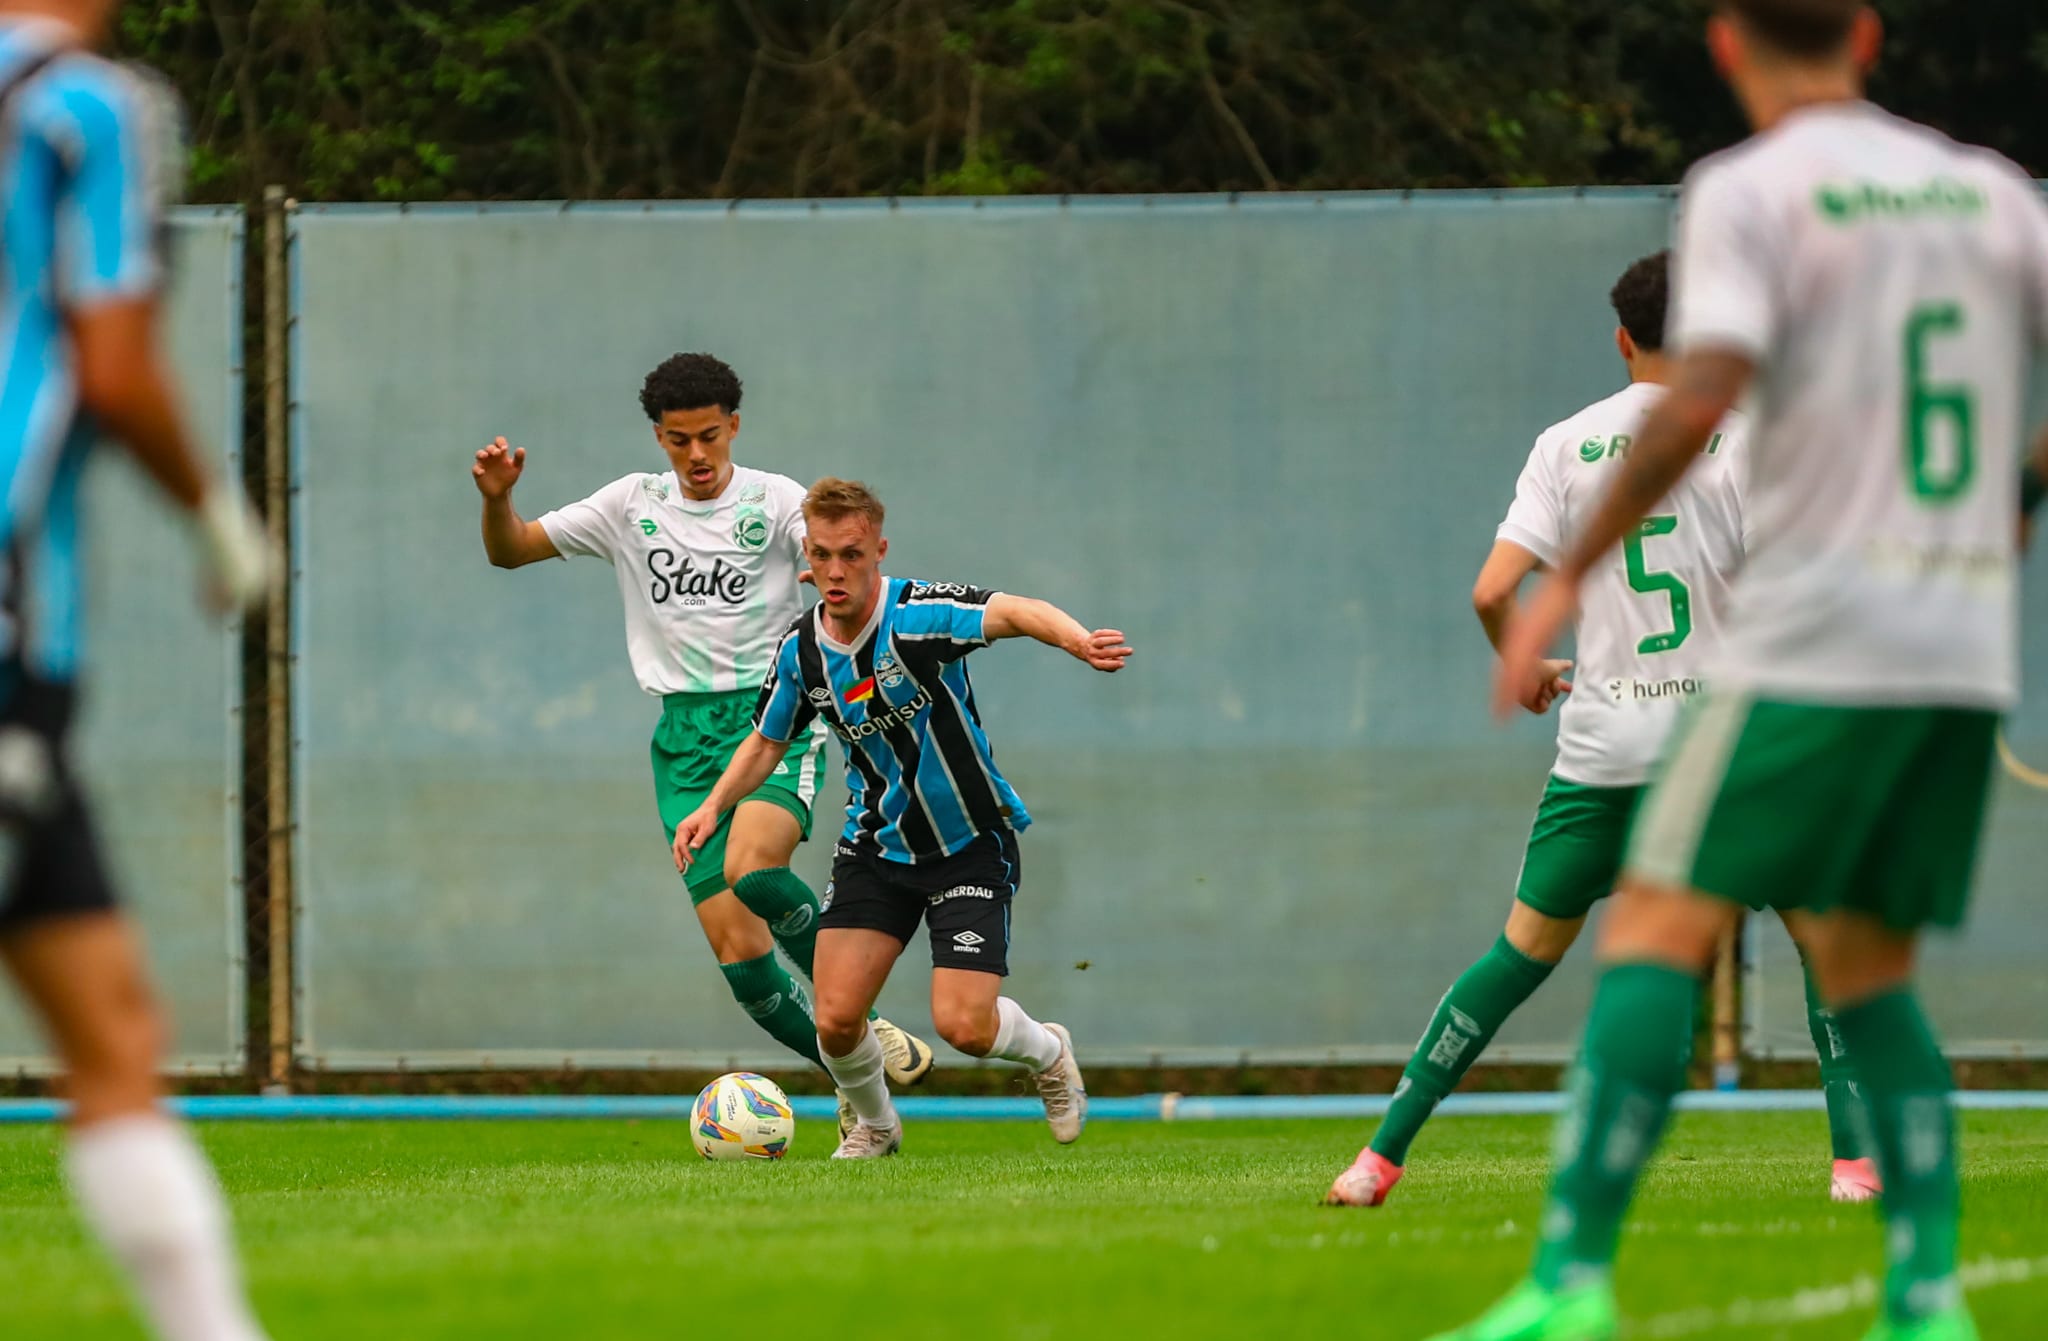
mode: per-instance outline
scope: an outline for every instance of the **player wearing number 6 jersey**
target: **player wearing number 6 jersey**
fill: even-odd
[[[1611,893],[1620,871],[1627,828],[1681,704],[1699,693],[1720,634],[1731,582],[1743,563],[1746,422],[1731,414],[1710,437],[1696,466],[1625,541],[1586,576],[1577,623],[1578,666],[1568,683],[1564,662],[1554,662],[1524,707],[1540,714],[1561,698],[1558,757],[1538,808],[1504,933],[1446,992],[1404,1072],[1386,1118],[1353,1165],[1337,1178],[1325,1200],[1334,1205],[1380,1206],[1404,1172],[1409,1145],[1513,1012],[1543,983],[1578,935],[1593,904]],[[1497,642],[1513,610],[1517,587],[1540,565],[1556,564],[1606,492],[1663,391],[1670,367],[1662,351],[1668,292],[1668,254],[1660,253],[1632,264],[1610,294],[1620,324],[1614,339],[1631,376],[1630,386],[1547,430],[1536,442],[1474,592],[1474,605],[1490,638]],[[1809,1023],[1822,1058],[1837,1163],[1832,1190],[1837,1200],[1864,1200],[1873,1194],[1874,1173],[1862,1156],[1846,1059],[1810,993]]]
[[[678,354],[647,375],[639,398],[670,471],[628,474],[586,498],[529,521],[518,516],[510,500],[526,456],[500,438],[476,453],[472,474],[483,500],[483,542],[490,562],[507,569],[560,556],[600,557],[615,569],[624,608],[628,649],[637,682],[663,704],[650,749],[658,811],[667,833],[702,800],[750,729],[752,707],[782,630],[799,609],[803,555],[802,487],[786,477],[741,467],[731,460],[743,387],[730,367],[707,354]],[[801,986],[776,959],[777,947],[807,977],[812,971],[819,901],[788,864],[807,834],[823,767],[823,732],[812,730],[790,740],[774,767],[707,841],[706,856],[685,882],[694,908],[734,999],[763,1030],[794,1053],[822,1067],[810,1007]],[[876,1020],[893,1081],[914,1085],[929,1071],[930,1047],[886,1021]]]
[[[1716,421],[1753,392],[1752,541],[1704,703],[1680,725],[1634,827],[1621,887],[1602,927],[1598,984],[1530,1281],[1457,1337],[1462,1341],[1597,1341],[1617,1333],[1610,1273],[1624,1212],[1683,1080],[1698,984],[1740,901],[1765,900],[1801,923],[1801,940],[1859,1073],[1883,1179],[1888,1273],[1873,1341],[1975,1341],[1957,1273],[1959,1201],[1948,1068],[1911,985],[1920,932],[1963,920],[1991,777],[1997,721],[2017,693],[2017,515],[2041,493],[2037,462],[2020,481],[2027,370],[2048,337],[2048,212],[2035,185],[2005,160],[1889,115],[1860,97],[1881,36],[1877,17],[1853,0],[1724,0],[1709,29],[1712,51],[1758,134],[1690,174],[1681,206],[1670,339],[1679,365],[1606,500],[1507,633],[1494,703],[1504,710],[1549,676],[1544,658],[1593,572],[1696,461]]]

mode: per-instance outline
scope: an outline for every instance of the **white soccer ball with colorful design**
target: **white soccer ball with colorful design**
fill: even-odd
[[[699,1093],[691,1117],[691,1138],[696,1149],[706,1160],[777,1159],[786,1154],[794,1135],[794,1116],[787,1096],[773,1081],[754,1073],[730,1073],[716,1079]]]

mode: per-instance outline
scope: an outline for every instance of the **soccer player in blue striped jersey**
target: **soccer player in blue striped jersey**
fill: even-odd
[[[1022,801],[995,765],[963,658],[1003,637],[1029,637],[1063,650],[1100,672],[1121,670],[1132,653],[1119,630],[1090,630],[1051,604],[966,586],[883,577],[883,505],[863,484],[827,477],[806,496],[807,552],[822,603],[797,618],[780,644],[755,715],[755,733],[738,750],[703,806],[678,826],[674,856],[684,870],[727,809],[761,782],[792,738],[821,719],[844,746],[850,795],[816,943],[815,1011],[823,1060],[859,1119],[844,1135],[835,1159],[891,1155],[900,1147],[901,1125],[883,1081],[882,1054],[867,1016],[895,962],[923,921],[933,949],[932,1013],[941,1037],[966,1054],[1020,1062],[1033,1072],[1056,1140],[1071,1143],[1085,1124],[1086,1095],[1069,1034],[1060,1024],[1040,1024],[999,991],[1007,969],[1011,903],[1021,880],[1017,836],[1031,821]]]
[[[165,1027],[131,922],[120,913],[66,745],[81,657],[80,483],[95,430],[120,439],[192,524],[216,610],[253,605],[266,593],[274,565],[238,488],[208,477],[178,411],[158,333],[162,213],[176,152],[171,101],[154,80],[91,55],[117,7],[109,0],[0,0],[0,549],[0,896],[0,957],[64,1063],[70,1110],[64,1174],[86,1220],[124,1271],[155,1334],[167,1341],[261,1341],[238,1278],[221,1191],[198,1145],[161,1111],[157,1069]]]

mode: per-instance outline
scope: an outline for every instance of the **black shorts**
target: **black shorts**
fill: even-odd
[[[18,684],[0,711],[0,882],[0,934],[48,918],[112,910],[117,903],[84,798],[68,766],[64,745],[71,715],[73,692],[69,687],[30,681]]]
[[[1011,903],[1022,875],[1015,833],[1006,829],[980,835],[970,846],[948,858],[912,865],[887,860],[838,843],[819,921],[820,928],[880,930],[908,946],[922,918],[928,929],[934,966],[984,971],[1007,977]]]

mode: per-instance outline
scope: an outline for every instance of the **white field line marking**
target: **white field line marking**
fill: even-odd
[[[1802,1290],[1788,1297],[1761,1300],[1739,1299],[1721,1308],[1705,1307],[1659,1315],[1626,1328],[1627,1336],[1662,1339],[1717,1334],[1729,1328],[1780,1326],[1836,1317],[1875,1308],[1881,1299],[1881,1287],[1874,1277],[1864,1276],[1846,1284]],[[2031,1259],[1981,1259],[1963,1265],[1959,1272],[1966,1290],[1979,1290],[2001,1285],[2021,1284],[2048,1277],[2048,1257]]]

